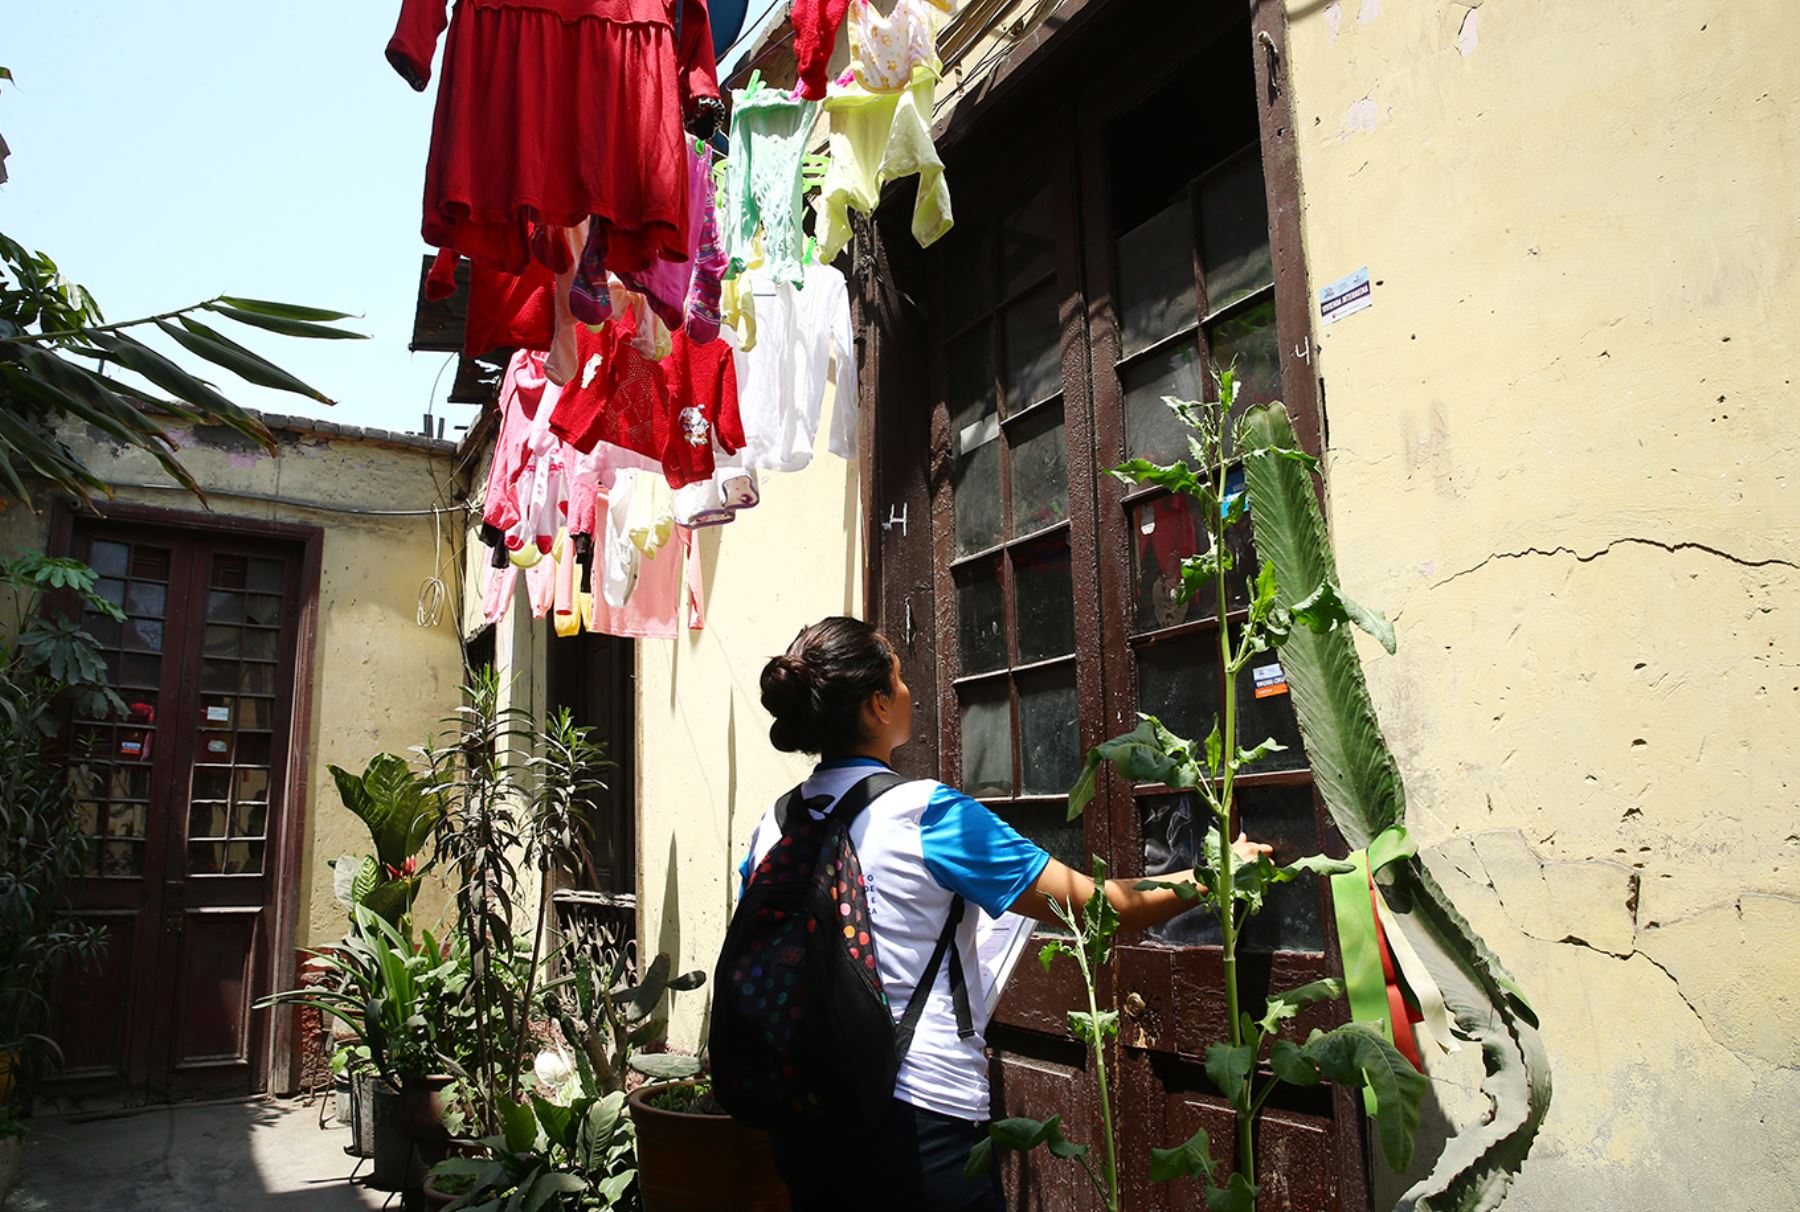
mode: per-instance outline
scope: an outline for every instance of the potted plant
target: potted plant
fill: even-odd
[[[69,911],[69,894],[84,876],[93,854],[89,828],[78,818],[77,805],[95,778],[62,734],[71,713],[102,720],[123,713],[124,704],[105,684],[105,670],[98,643],[77,618],[39,609],[47,594],[78,610],[117,621],[125,617],[117,605],[95,592],[95,572],[79,562],[31,553],[0,563],[0,585],[11,591],[11,638],[0,644],[0,1122],[4,1127],[0,1167],[9,1177],[17,1163],[22,1118],[29,1109],[34,1081],[61,1063],[61,1053],[49,1034],[52,990],[60,973],[97,964],[105,946],[101,930],[78,922]]]
[[[434,1207],[496,1212],[504,1208],[562,1209],[611,1208],[626,1202],[635,1180],[632,1120],[624,1114],[624,1094],[616,1092],[598,1097],[580,1096],[565,1105],[535,1095],[527,1102],[500,1100],[496,1105],[504,1133],[489,1140],[489,1156],[482,1159],[455,1157],[437,1163],[428,1174],[424,1191]]]
[[[790,1206],[786,1188],[775,1168],[768,1135],[736,1122],[712,1099],[709,1083],[701,1077],[643,1085],[627,1099],[637,1131],[639,1180],[645,1212],[695,1212],[728,1207],[746,1212],[785,1212]],[[640,1057],[633,1067],[638,1068],[663,1057]]]

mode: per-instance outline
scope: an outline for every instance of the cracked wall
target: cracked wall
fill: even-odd
[[[1790,1209],[1800,1174],[1800,831],[1793,808],[1800,766],[1800,514],[1793,497],[1800,439],[1794,380],[1800,347],[1800,75],[1792,70],[1800,13],[1773,0],[1686,0],[1630,10],[1538,0],[1380,5],[1289,0],[1291,85],[1313,290],[1366,265],[1375,286],[1371,309],[1315,331],[1327,415],[1329,513],[1347,591],[1397,619],[1399,656],[1368,649],[1373,695],[1407,776],[1410,820],[1433,870],[1534,997],[1556,1068],[1553,1110],[1507,1206],[1540,1210],[1648,1204],[1703,1170],[1715,1201],[1742,1209]],[[1480,1115],[1479,1060],[1466,1053],[1439,1067],[1450,1119]]]

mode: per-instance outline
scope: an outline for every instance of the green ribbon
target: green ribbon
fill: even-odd
[[[1367,848],[1348,855],[1346,861],[1355,865],[1355,870],[1329,877],[1347,993],[1353,1020],[1379,1026],[1392,1044],[1394,1038],[1375,918],[1369,892],[1372,875],[1395,861],[1415,856],[1417,848],[1404,826],[1395,824],[1371,840]],[[1365,1110],[1374,1116],[1377,1103],[1372,1091],[1364,1087]]]

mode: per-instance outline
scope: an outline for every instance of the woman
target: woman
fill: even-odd
[[[1094,892],[1092,878],[1062,864],[968,796],[930,779],[887,790],[857,817],[850,830],[862,866],[881,984],[898,1019],[919,994],[917,987],[957,895],[995,916],[1010,911],[1053,924],[1052,902],[1080,905]],[[973,1034],[960,1033],[947,965],[939,970],[900,1070],[887,1120],[863,1143],[850,1149],[809,1136],[775,1134],[775,1161],[790,1190],[795,1212],[852,1206],[862,1211],[984,1212],[1006,1208],[996,1168],[974,1182],[963,1179],[964,1164],[990,1119],[988,1065],[978,1020]],[[912,699],[892,646],[869,623],[833,616],[803,630],[784,655],[769,661],[761,676],[761,701],[774,717],[770,740],[780,751],[814,753],[822,759],[800,791],[803,799],[837,798],[872,772],[889,768],[893,750],[910,739]],[[1107,880],[1106,892],[1125,930],[1145,929],[1171,919],[1189,906],[1171,891],[1135,891],[1134,880]],[[782,834],[771,810],[758,825],[740,872],[745,881]],[[956,951],[968,964],[976,954],[977,915],[970,913],[961,922]],[[1247,858],[1269,850],[1240,838],[1236,846]],[[969,988],[981,988],[973,964],[965,967]]]

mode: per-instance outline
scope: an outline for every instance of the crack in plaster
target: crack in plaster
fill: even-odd
[[[1579,563],[1588,563],[1608,554],[1619,545],[1632,544],[1654,547],[1672,554],[1689,549],[1702,551],[1735,564],[1749,568],[1778,566],[1800,570],[1800,564],[1777,557],[1756,560],[1744,558],[1700,542],[1686,541],[1670,543],[1644,537],[1628,536],[1613,540],[1594,552],[1584,555],[1572,548],[1560,545],[1548,550],[1532,547],[1516,552],[1498,552],[1490,555],[1474,565],[1433,583],[1430,587],[1436,588],[1478,571],[1495,560],[1525,558],[1531,555],[1549,557],[1561,554],[1573,555]]]

